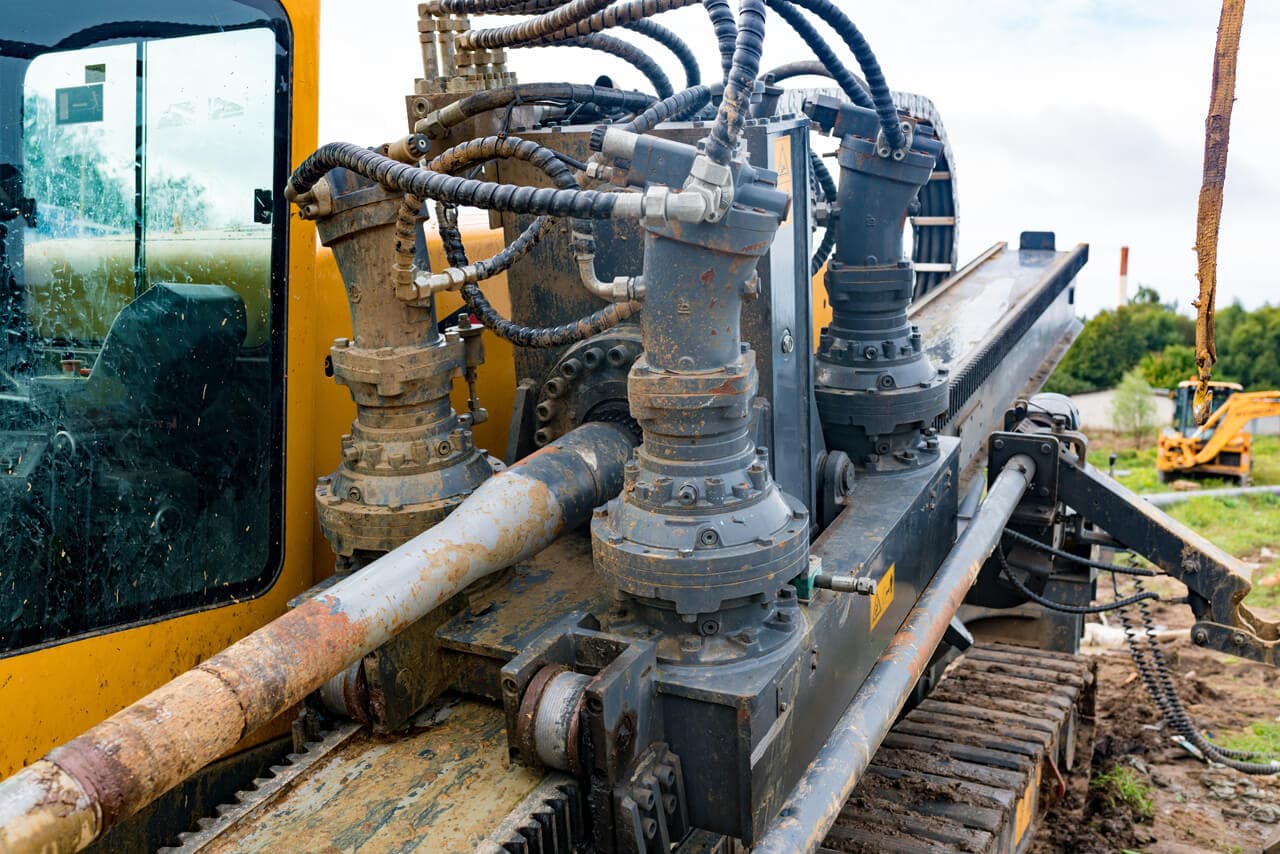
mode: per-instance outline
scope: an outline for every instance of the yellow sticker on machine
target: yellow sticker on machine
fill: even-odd
[[[878,583],[870,601],[870,628],[874,629],[879,621],[892,604],[895,592],[894,576],[896,564],[892,564]]]
[[[783,135],[776,138],[773,143],[773,161],[772,168],[777,172],[777,189],[790,195],[793,187],[792,150],[790,135]],[[782,221],[783,225],[790,219],[791,208],[789,205],[786,216]]]

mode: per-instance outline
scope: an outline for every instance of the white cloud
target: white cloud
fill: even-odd
[[[1090,242],[1092,259],[1079,278],[1078,305],[1088,313],[1115,302],[1119,246],[1131,246],[1130,284],[1148,283],[1186,308],[1196,293],[1194,237],[1205,119],[1219,3],[1202,0],[1176,0],[1159,4],[1094,0],[969,0],[921,0],[912,4],[842,4],[869,38],[893,87],[926,94],[939,106],[956,150],[962,207],[961,255],[968,258],[996,240],[1014,241],[1022,229],[1054,229],[1061,245]],[[1280,221],[1274,200],[1280,190],[1269,151],[1280,127],[1272,106],[1280,73],[1280,8],[1255,2],[1245,14],[1219,257],[1219,300],[1238,299],[1251,306],[1280,299],[1272,248]],[[373,144],[405,132],[404,98],[421,72],[414,3],[403,0],[325,0],[322,26],[321,137]],[[513,51],[511,65],[523,81],[558,79],[589,83],[606,68],[620,86],[648,88],[642,76],[616,60],[580,49]],[[720,68],[704,11],[693,6],[660,17],[692,44],[709,76]],[[808,49],[781,21],[771,15],[763,68],[808,56]],[[677,63],[655,46],[655,54],[676,84],[684,79]],[[479,19],[481,26],[511,19]]]

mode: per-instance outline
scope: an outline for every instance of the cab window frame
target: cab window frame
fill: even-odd
[[[292,158],[293,72],[294,48],[293,29],[285,6],[277,0],[222,0],[221,5],[242,7],[260,17],[241,24],[218,24],[216,10],[204,11],[208,23],[140,21],[133,12],[158,6],[153,0],[92,0],[72,6],[94,8],[97,15],[119,9],[115,22],[87,27],[52,45],[21,57],[27,61],[16,84],[19,100],[24,100],[26,72],[38,56],[90,48],[256,29],[269,30],[274,48],[273,79],[269,81],[272,100],[271,160],[270,261],[266,300],[269,312],[266,340],[256,347],[241,346],[240,357],[264,355],[267,360],[267,467],[266,508],[268,531],[264,566],[247,579],[151,599],[119,609],[109,619],[49,637],[48,626],[36,625],[9,631],[0,625],[0,659],[193,614],[231,606],[263,596],[274,588],[284,567],[286,469],[285,450],[286,429],[289,232],[289,205],[281,190],[289,175]],[[20,257],[8,267],[19,274],[18,293],[25,295],[29,288]],[[135,255],[138,241],[146,241],[145,205],[142,222],[135,221]],[[0,54],[8,55],[13,46],[0,31]],[[22,133],[18,136],[19,162],[21,162]],[[190,18],[193,10],[183,9],[179,15]]]

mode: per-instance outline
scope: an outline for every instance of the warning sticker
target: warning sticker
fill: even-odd
[[[793,187],[792,150],[790,135],[783,135],[776,138],[773,142],[773,159],[772,168],[777,174],[777,189],[791,196]],[[780,224],[784,224],[789,221],[791,213],[791,207],[789,206],[785,217]]]
[[[870,628],[874,629],[877,624],[892,604],[895,592],[894,576],[896,564],[892,564],[879,581],[870,601]]]

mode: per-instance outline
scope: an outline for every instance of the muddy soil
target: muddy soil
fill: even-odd
[[[1124,642],[1109,647],[1104,643],[1086,650],[1098,660],[1097,716],[1091,775],[1096,775],[1118,764],[1128,765],[1151,790],[1152,816],[1143,817],[1125,805],[1110,803],[1090,788],[1086,775],[1076,773],[1065,797],[1050,810],[1031,850],[1037,854],[1133,851],[1171,854],[1187,852],[1259,852],[1280,838],[1280,776],[1247,775],[1203,763],[1177,744],[1145,689]],[[1209,734],[1239,730],[1255,722],[1280,720],[1280,670],[1200,649],[1191,644],[1187,632],[1193,620],[1186,606],[1155,603],[1151,609],[1158,627],[1171,630],[1163,643],[1180,697],[1193,720]],[[1186,589],[1168,579],[1147,586],[1163,595],[1181,596]],[[1119,621],[1112,618],[1106,622],[1118,629]],[[1261,614],[1275,620],[1280,613]]]

